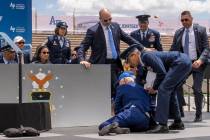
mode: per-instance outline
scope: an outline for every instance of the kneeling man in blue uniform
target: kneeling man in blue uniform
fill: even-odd
[[[185,81],[189,74],[191,70],[191,61],[188,56],[182,53],[178,52],[162,52],[152,51],[148,52],[144,51],[141,52],[133,46],[134,47],[130,47],[124,51],[121,55],[121,57],[125,57],[127,53],[129,64],[134,67],[140,64],[140,63],[155,73],[156,73],[156,78],[154,82],[153,87],[150,87],[146,89],[149,93],[153,93],[158,92],[157,105],[155,116],[155,119],[158,124],[152,129],[147,132],[150,133],[168,133],[170,128],[170,130],[182,130],[184,129],[184,125],[181,119],[176,93],[177,87],[178,87]],[[169,111],[173,110],[173,116],[174,122],[168,127],[167,123],[168,121]]]
[[[149,118],[150,106],[150,97],[142,87],[134,82],[135,78],[134,73],[130,71],[127,71],[122,73],[119,77],[119,85],[117,88],[115,103],[115,111],[116,115],[99,125],[99,134],[100,136],[107,135],[110,133],[123,134],[128,133],[133,130],[138,131],[146,130],[149,128],[150,116]]]

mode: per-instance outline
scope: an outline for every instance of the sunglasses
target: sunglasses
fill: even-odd
[[[181,22],[185,22],[184,21],[186,22],[190,20],[188,19],[181,19]]]
[[[49,52],[41,52],[44,54],[49,54]]]
[[[18,42],[18,44],[24,44],[26,42]]]
[[[106,22],[113,20],[111,19],[113,18],[110,18],[102,21]]]

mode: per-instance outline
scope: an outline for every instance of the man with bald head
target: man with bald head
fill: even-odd
[[[94,25],[88,29],[85,37],[83,41],[81,42],[80,47],[78,51],[78,55],[80,62],[80,64],[83,64],[86,68],[90,68],[91,64],[111,64],[111,85],[112,89],[111,91],[113,96],[115,93],[115,82],[116,84],[118,74],[123,70],[119,55],[120,55],[120,40],[121,40],[130,45],[138,45],[141,49],[142,50],[145,48],[134,39],[124,32],[120,27],[118,23],[112,22],[112,18],[111,13],[108,9],[104,8],[99,11],[99,22]],[[91,47],[91,51],[90,59],[86,62],[84,56],[85,52]]]

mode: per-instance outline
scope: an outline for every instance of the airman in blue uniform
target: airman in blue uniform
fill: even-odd
[[[128,130],[128,128],[135,131],[146,130],[149,128],[150,117],[149,115],[150,109],[150,98],[148,93],[140,86],[134,82],[135,78],[134,73],[130,71],[127,71],[122,73],[119,77],[119,85],[117,88],[116,96],[115,101],[115,116],[111,118],[99,125],[99,135],[105,135],[113,132],[119,134],[126,133],[130,132]]]
[[[67,30],[68,26],[66,22],[61,21],[56,24],[55,33],[55,35],[49,36],[47,40],[43,45],[43,46],[45,45],[49,48],[50,52],[50,59],[51,63],[56,64],[68,64],[70,63],[71,53],[70,45],[70,41],[65,37],[67,33]]]
[[[160,33],[157,31],[153,29],[149,28],[149,19],[150,15],[139,15],[135,17],[138,19],[139,29],[136,30],[130,33],[131,37],[132,37],[143,45],[147,48],[153,49],[154,50],[161,51],[163,50],[162,45],[160,39]],[[145,84],[147,72],[147,71],[148,70],[140,65],[138,66],[138,70],[142,72],[143,73],[137,73],[137,81],[139,81],[138,84],[143,85]]]
[[[121,57],[125,57],[125,54],[129,54],[128,59],[129,64],[132,66],[136,66],[140,63],[145,66],[156,74],[156,79],[155,79],[153,87],[152,87],[145,89],[150,93],[154,93],[158,91],[157,106],[156,110],[155,119],[159,124],[147,133],[168,133],[169,129],[174,130],[174,129],[178,130],[182,130],[184,129],[184,125],[181,119],[176,93],[177,87],[181,86],[181,84],[185,81],[189,74],[191,70],[191,61],[188,57],[188,56],[182,53],[178,52],[165,52],[153,51],[147,52],[149,51],[143,51],[141,52],[134,48],[134,47],[130,47],[124,51],[121,55]],[[169,113],[170,108],[174,111],[173,117],[174,121],[174,123],[168,127],[167,125]]]
[[[147,48],[151,48],[156,50],[161,51],[163,50],[162,45],[160,41],[160,33],[157,31],[148,27],[149,26],[149,22],[148,17],[149,19],[150,15],[139,15],[135,17],[138,19],[139,27],[140,27],[139,29],[132,32],[131,33],[130,35],[135,39],[138,41]]]

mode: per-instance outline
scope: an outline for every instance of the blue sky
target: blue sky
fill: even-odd
[[[135,16],[141,14],[145,14],[143,13],[150,14],[155,16],[164,17],[173,17],[178,18],[182,10],[189,10],[191,11],[194,18],[203,19],[210,19],[210,0],[32,0],[32,6],[34,10],[35,8],[39,16],[40,15],[72,15],[73,11],[75,11],[76,15],[92,15],[90,16],[98,15],[98,11],[103,7],[109,8],[112,12],[113,16]]]

